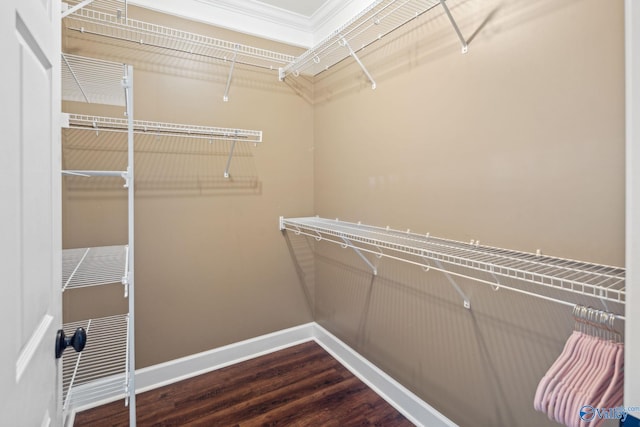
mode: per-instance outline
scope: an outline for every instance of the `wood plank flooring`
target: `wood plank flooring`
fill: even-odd
[[[315,342],[309,342],[141,394],[137,396],[137,421],[139,426],[347,426],[413,426],[408,420],[346,369]],[[122,400],[76,414],[74,427],[128,426],[128,411]]]

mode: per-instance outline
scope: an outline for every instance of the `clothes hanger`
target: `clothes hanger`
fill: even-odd
[[[573,332],[567,340],[562,352],[541,380],[537,388],[534,400],[534,406],[538,411],[547,412],[552,393],[563,373],[570,368],[571,362],[577,353],[577,350],[584,335],[579,328],[580,326],[577,320],[581,306],[576,305],[573,309],[573,315],[575,322]]]
[[[575,358],[570,361],[570,365],[568,370],[564,371],[558,379],[558,384],[554,389],[549,401],[549,405],[547,409],[547,414],[550,419],[555,421],[564,422],[559,420],[564,419],[564,408],[570,392],[574,387],[574,383],[583,373],[590,362],[593,355],[592,349],[593,347],[593,336],[585,333],[581,341]],[[582,307],[579,313],[579,319],[583,322],[586,317],[588,312],[586,307]],[[586,329],[584,323],[581,323],[581,329]]]
[[[603,384],[608,385],[611,377],[613,365],[615,359],[616,349],[612,342],[603,332],[601,328],[604,322],[606,322],[605,313],[598,310],[593,310],[588,317],[588,325],[594,338],[597,342],[598,349],[593,349],[597,358],[593,359],[588,373],[573,392],[571,397],[566,406],[563,420],[569,427],[579,427],[580,423],[579,411],[584,405],[593,404],[593,400],[602,394]]]
[[[619,348],[613,340],[614,336],[608,326],[614,319],[613,315],[598,310],[595,320],[595,324],[598,328],[599,334],[604,346],[604,350],[600,362],[593,370],[594,374],[592,380],[585,383],[583,387],[577,392],[570,408],[565,416],[565,420],[569,417],[577,422],[571,424],[571,427],[579,427],[582,421],[577,415],[583,405],[591,405],[597,407],[596,399],[600,399],[603,395],[605,391],[610,385],[614,376],[616,358],[618,354]]]
[[[593,336],[587,334],[585,338],[581,341],[582,343],[580,355],[577,362],[563,379],[556,395],[556,403],[554,407],[553,418],[556,422],[565,423],[565,416],[567,405],[573,394],[585,377],[591,375],[592,371],[591,367],[594,362],[599,356],[601,349],[599,341]]]

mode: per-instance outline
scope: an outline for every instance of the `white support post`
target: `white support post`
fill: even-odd
[[[129,308],[127,341],[128,345],[128,350],[127,359],[128,363],[127,372],[127,389],[128,403],[130,407],[129,416],[129,423],[130,427],[136,427],[135,365],[135,303],[134,256],[135,252],[134,247],[134,155],[133,83],[133,66],[125,66],[125,74],[123,78],[123,86],[125,91],[126,105],[126,112],[128,123],[128,170],[127,168],[128,177],[128,270],[127,274],[128,278],[128,302]]]

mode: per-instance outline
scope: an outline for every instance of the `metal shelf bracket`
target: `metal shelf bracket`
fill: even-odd
[[[229,171],[231,162],[234,152],[237,141],[235,138],[232,142],[229,154],[224,173],[224,178],[228,179],[230,176]]]
[[[461,52],[464,54],[468,52],[468,43],[464,38],[454,18],[446,4],[445,0],[439,0],[442,6],[458,37],[462,45]]]
[[[343,36],[340,42],[340,44],[343,46],[348,48],[350,54],[358,64],[368,79],[371,82],[371,86],[374,91],[376,88],[376,82],[366,68],[359,58],[346,39]]]
[[[454,289],[456,290],[463,300],[463,304],[464,308],[469,309],[471,308],[470,301],[469,299],[457,283],[451,276],[443,266],[439,260],[434,260],[435,263],[440,271],[442,271],[446,278]]]
[[[224,92],[223,100],[224,102],[228,102],[228,96],[233,73],[239,48],[241,46],[237,45],[236,46],[231,60],[231,64],[229,73],[226,85],[225,94]]]
[[[377,276],[377,267],[372,264],[362,253],[352,242],[347,239],[343,237],[340,238],[346,243],[341,247],[345,248],[349,247],[353,249],[356,253],[371,269],[374,276]]]

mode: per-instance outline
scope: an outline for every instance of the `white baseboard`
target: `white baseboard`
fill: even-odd
[[[182,358],[137,370],[135,378],[136,393],[147,391],[270,353],[308,341],[315,341],[349,370],[413,423],[418,426],[439,427],[455,427],[455,424],[344,343],[317,323],[313,322],[272,333]],[[77,411],[88,409],[91,405],[80,408],[73,408]],[[123,396],[114,396],[114,400]],[[93,406],[105,403],[102,401]]]
[[[418,397],[380,369],[366,359],[317,323],[313,323],[314,337],[315,341],[344,366],[413,423],[418,426],[439,427],[456,427],[454,423]]]
[[[314,322],[283,330],[242,341],[211,350],[166,362],[137,370],[135,378],[136,388],[136,394],[219,369],[231,365],[305,342],[311,341],[313,337]]]

